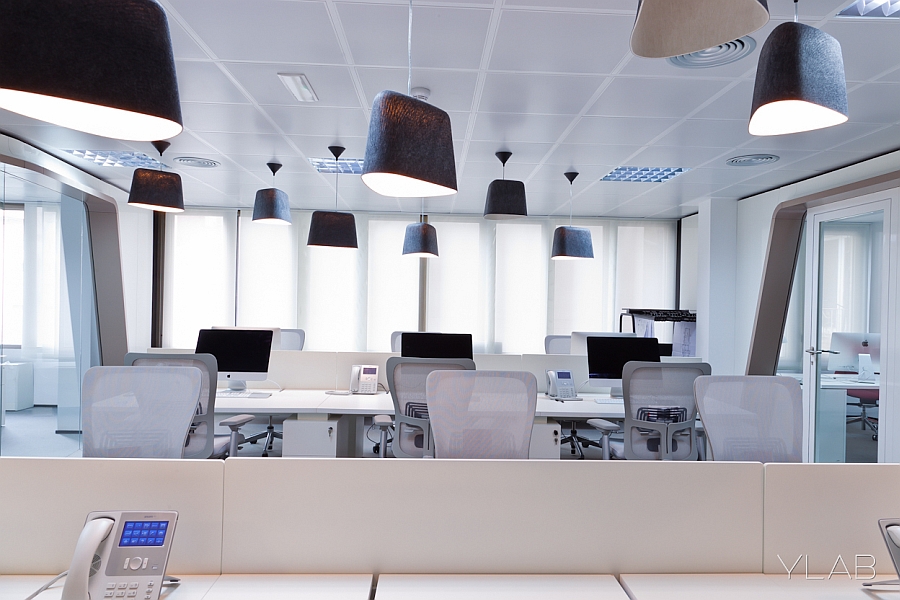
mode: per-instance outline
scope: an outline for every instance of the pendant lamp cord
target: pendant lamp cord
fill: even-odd
[[[795,8],[794,21],[795,23],[799,22],[798,0],[794,0],[794,10]]]
[[[573,182],[570,182],[570,222],[569,226],[571,227],[572,225],[573,203]]]
[[[408,36],[408,91],[407,95],[411,95],[412,62],[412,37],[413,15],[413,4],[412,0],[409,0]]]
[[[338,164],[338,160],[336,157],[335,162],[336,171],[335,174],[336,179],[335,186],[335,210],[338,211],[338,187],[339,175],[340,173]]]

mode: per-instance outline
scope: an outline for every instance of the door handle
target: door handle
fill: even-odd
[[[841,354],[837,351],[827,350],[818,350],[811,346],[811,347],[805,350],[805,352],[811,355],[832,354]]]

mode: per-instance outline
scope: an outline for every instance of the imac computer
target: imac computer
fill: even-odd
[[[473,349],[472,334],[423,333],[403,332],[401,336],[401,357],[433,358],[473,358]]]
[[[199,333],[196,348],[196,353],[209,353],[216,357],[218,365],[218,379],[228,381],[230,390],[246,390],[246,381],[266,381],[273,336],[273,330],[231,329],[201,329]]]
[[[867,354],[871,356],[872,365],[876,373],[880,372],[880,333],[866,333],[834,332],[832,335],[830,351],[837,353],[828,355],[828,370],[834,372],[840,372],[859,373],[859,354]]]
[[[252,330],[256,331],[265,330],[273,331],[272,348],[277,350],[281,349],[282,341],[281,329],[277,327],[246,327],[224,326],[217,326],[213,325],[212,329],[246,330]]]
[[[600,337],[590,336],[587,340],[587,354],[589,378],[589,382],[592,387],[611,388],[611,396],[622,397],[622,374],[624,365],[628,362],[635,361],[660,362],[660,351],[657,338],[623,337],[608,336]]]
[[[592,336],[599,337],[636,337],[636,334],[631,332],[599,332],[573,331],[571,335],[570,350],[570,354],[575,355],[587,355],[587,338]]]

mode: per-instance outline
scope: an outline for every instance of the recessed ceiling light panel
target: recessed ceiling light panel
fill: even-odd
[[[108,167],[120,167],[160,169],[161,162],[143,153],[139,152],[99,151],[72,149],[64,149],[63,151],[97,165]]]
[[[360,158],[341,158],[337,159],[331,158],[309,158],[309,162],[318,172],[330,174],[338,173],[343,174],[361,174],[363,169],[364,159]]]
[[[850,5],[838,13],[839,17],[894,18],[900,18],[900,0],[854,0]]]
[[[660,183],[668,180],[690,170],[689,168],[673,167],[644,167],[622,166],[613,170],[600,180],[605,181],[628,182],[653,183]]]
[[[771,154],[750,154],[748,155],[743,155],[730,158],[725,161],[728,166],[757,166],[777,162],[780,158],[779,156]]]
[[[308,79],[304,74],[284,73],[278,73],[278,77],[296,99],[301,102],[307,103],[318,102],[318,97],[312,87]]]
[[[707,49],[687,54],[667,58],[668,62],[677,67],[689,69],[697,69],[717,67],[735,62],[751,54],[756,47],[756,40],[748,35],[744,37]]]
[[[198,168],[215,168],[220,166],[220,162],[210,159],[199,157],[180,156],[173,159],[173,162],[180,164],[178,165]]]

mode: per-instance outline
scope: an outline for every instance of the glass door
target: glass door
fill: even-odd
[[[806,280],[806,323],[804,329],[804,407],[807,417],[805,459],[816,462],[877,462],[883,454],[878,434],[879,405],[883,396],[881,380],[881,348],[887,315],[889,236],[885,236],[885,224],[890,222],[890,200],[876,200],[832,210],[811,211],[808,217]]]

